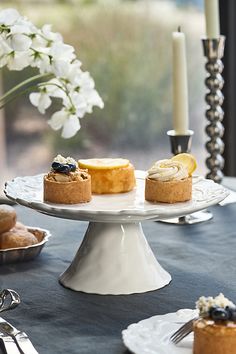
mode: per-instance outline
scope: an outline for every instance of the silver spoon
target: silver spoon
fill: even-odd
[[[0,312],[2,312],[8,310],[13,309],[19,305],[20,303],[20,298],[19,294],[15,291],[10,289],[5,289],[0,292]]]

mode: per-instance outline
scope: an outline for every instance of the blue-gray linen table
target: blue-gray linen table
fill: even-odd
[[[40,354],[124,354],[129,352],[122,343],[121,331],[130,324],[154,315],[174,312],[181,308],[194,308],[195,301],[200,295],[214,296],[221,292],[236,302],[236,204],[230,204],[222,207],[216,206],[209,209],[215,215],[211,221],[190,226],[182,226],[156,222],[143,222],[143,228],[148,241],[154,253],[162,265],[172,276],[172,282],[167,286],[161,289],[147,293],[117,296],[104,296],[72,291],[61,286],[58,282],[58,276],[67,268],[80,244],[87,226],[86,222],[73,221],[55,218],[41,214],[21,206],[16,206],[18,219],[27,225],[43,227],[51,231],[52,236],[40,255],[35,259],[29,262],[6,265],[0,265],[0,288],[12,288],[21,294],[22,302],[19,307],[1,315],[7,320],[27,333]],[[229,178],[225,181],[236,190],[236,179]]]

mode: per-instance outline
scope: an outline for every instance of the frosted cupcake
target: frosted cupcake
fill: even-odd
[[[153,166],[147,171],[147,175],[145,183],[145,198],[147,201],[159,203],[159,202],[168,203],[184,202],[190,200],[192,197],[192,173],[196,167],[196,163],[195,159],[192,155],[186,154],[180,154],[175,156],[171,159],[166,159],[155,162]]]

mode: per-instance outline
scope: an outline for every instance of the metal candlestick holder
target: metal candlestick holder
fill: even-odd
[[[167,133],[170,139],[171,148],[171,152],[175,155],[179,154],[180,153],[189,153],[191,150],[192,137],[194,133],[192,130],[188,130],[188,133],[185,135],[177,135],[175,131],[170,129]],[[178,218],[174,218],[163,220],[159,220],[162,222],[182,225],[193,224],[198,223],[212,219],[213,216],[212,213],[206,210],[202,210],[202,211],[197,212],[184,216]]]
[[[185,152],[185,153],[189,153],[191,151],[192,137],[194,133],[192,130],[188,130],[188,133],[185,135],[177,135],[175,131],[176,130],[170,130],[166,132],[169,137],[171,146],[171,152],[175,155]]]
[[[206,148],[209,154],[206,160],[206,165],[210,172],[206,174],[206,178],[211,179],[215,182],[219,183],[222,181],[223,175],[222,170],[224,166],[224,160],[222,156],[224,149],[224,144],[221,138],[223,137],[224,132],[224,128],[221,122],[222,122],[224,115],[222,108],[224,97],[221,91],[225,82],[221,74],[223,70],[223,64],[221,60],[224,54],[225,38],[223,35],[215,39],[202,39],[204,54],[207,59],[205,67],[207,72],[207,76],[205,80],[206,87],[209,89],[205,97],[206,102],[208,105],[206,112],[206,117],[209,122],[205,129],[209,138],[206,143]]]

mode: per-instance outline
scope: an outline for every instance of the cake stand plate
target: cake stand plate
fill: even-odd
[[[94,195],[91,202],[83,204],[66,205],[47,203],[43,201],[43,175],[18,177],[6,184],[5,193],[8,198],[20,204],[45,214],[61,218],[85,221],[90,221],[83,240],[72,263],[59,278],[60,283],[64,286],[77,291],[100,294],[125,294],[140,293],[161,288],[171,282],[171,276],[158,262],[147,242],[141,226],[141,221],[148,220],[158,221],[157,220],[183,216],[206,208],[222,201],[229,193],[224,187],[211,181],[196,177],[193,184],[193,197],[191,201],[183,203],[177,203],[169,205],[162,203],[151,203],[144,200],[145,175],[144,171],[136,171],[136,178],[137,184],[135,189],[129,193],[109,195]]]

